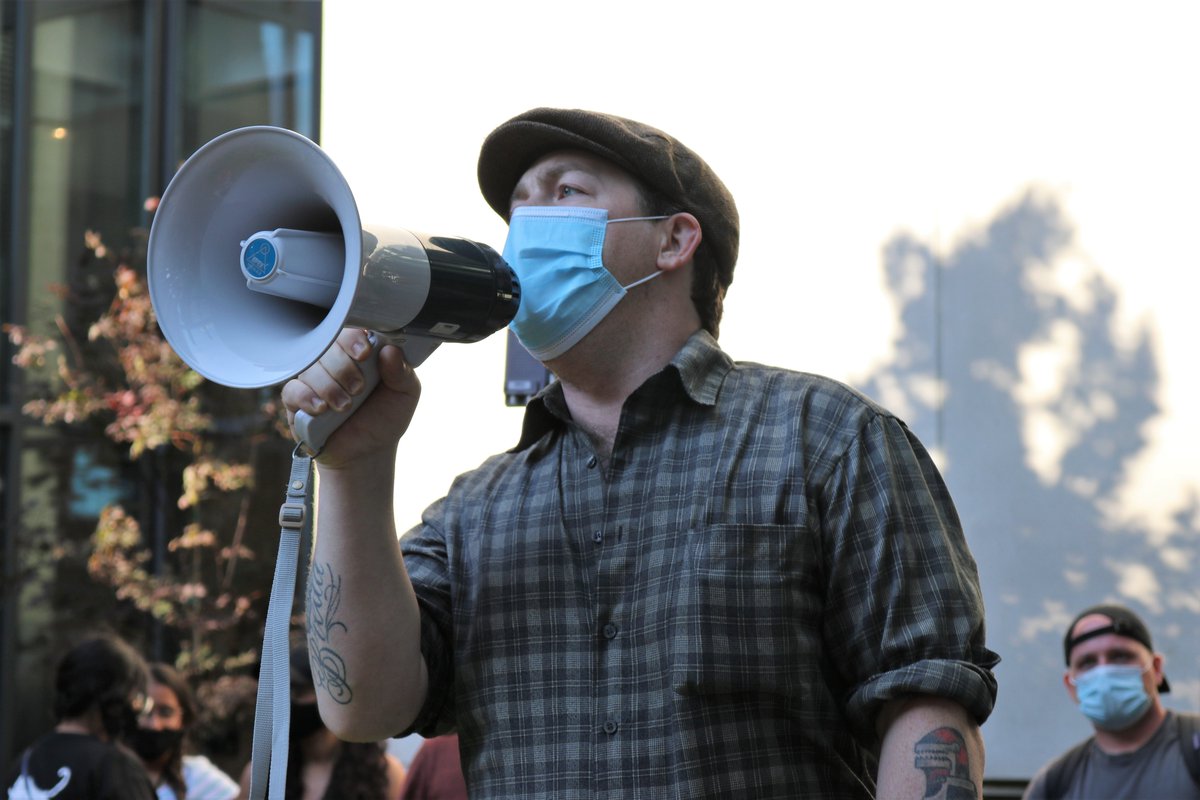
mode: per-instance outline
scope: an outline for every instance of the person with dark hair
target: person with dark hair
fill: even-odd
[[[472,798],[757,797],[979,796],[985,764],[981,726],[996,702],[995,655],[987,646],[978,572],[948,490],[929,453],[902,420],[854,390],[825,377],[733,360],[717,344],[721,311],[738,256],[739,217],[732,195],[710,166],[675,136],[635,120],[584,110],[539,107],[494,128],[480,149],[476,177],[485,200],[509,225],[503,256],[517,276],[521,301],[509,328],[556,379],[529,402],[517,445],[461,476],[408,533],[398,537],[393,512],[397,451],[418,402],[421,385],[399,346],[378,348],[379,384],[317,454],[319,495],[307,608],[321,715],[344,739],[457,732],[463,769]],[[318,362],[282,388],[289,415],[344,409],[365,390],[360,365],[373,351],[366,332],[347,328]]]
[[[188,733],[196,719],[196,703],[190,686],[185,678],[169,664],[155,663],[150,665],[150,678],[148,694],[153,704],[150,710],[139,718],[139,724],[129,737],[130,745],[141,757],[157,790],[159,800],[233,800],[239,793],[238,784],[203,755],[184,753]]]
[[[323,723],[317,710],[313,676],[306,646],[300,645],[290,651],[291,703],[288,760],[284,800],[394,800],[399,797],[406,771],[398,760],[387,752],[381,742],[345,742],[338,739]],[[252,764],[247,763],[241,777],[241,797],[248,797]]]
[[[1044,765],[1026,788],[1024,800],[1065,800],[1160,798],[1175,800],[1200,800],[1200,716],[1169,710],[1162,705],[1161,695],[1171,690],[1164,672],[1164,656],[1154,650],[1149,629],[1135,611],[1117,604],[1100,604],[1078,613],[1064,634],[1063,649],[1066,668],[1061,679],[1067,693],[1093,727],[1095,734]]]
[[[151,706],[147,696],[147,668],[142,658],[129,644],[114,636],[101,635],[74,646],[60,662],[56,670],[54,711],[57,722],[53,731],[40,738],[22,753],[7,779],[9,800],[154,800],[154,791],[143,764],[120,740],[136,726],[138,716]]]

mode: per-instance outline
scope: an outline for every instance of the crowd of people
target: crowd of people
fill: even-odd
[[[732,360],[717,343],[723,302],[738,258],[739,222],[733,196],[705,161],[673,136],[637,121],[590,111],[542,108],[509,119],[486,137],[477,173],[485,201],[510,225],[504,255],[520,282],[520,307],[510,328],[556,378],[530,401],[517,445],[461,476],[408,534],[399,537],[392,511],[398,447],[419,402],[420,382],[396,345],[373,350],[365,331],[346,329],[324,357],[282,389],[289,416],[346,408],[364,388],[361,363],[377,356],[381,382],[317,455],[320,482],[312,568],[342,588],[323,628],[308,631],[338,665],[343,694],[333,697],[303,648],[293,653],[288,798],[432,798],[458,796],[481,798],[686,797],[981,797],[985,752],[980,728],[996,704],[998,655],[987,647],[979,575],[952,500],[932,457],[901,419],[851,388],[820,376]],[[196,709],[185,681],[163,664],[147,666],[126,644],[107,636],[78,645],[59,667],[55,728],[24,752],[7,778],[8,798],[233,798],[248,791],[186,745]],[[1064,634],[1065,688],[1096,734],[1044,767],[1028,787],[1029,798],[1200,797],[1198,718],[1166,710],[1159,697],[1170,688],[1145,623],[1127,607],[1103,604],[1081,612]],[[410,732],[430,738],[408,773],[377,741]]]
[[[190,683],[171,665],[146,662],[130,644],[113,634],[91,636],[75,645],[62,658],[55,673],[54,729],[34,741],[8,770],[5,786],[8,800],[230,800],[249,797],[248,763],[240,784],[198,751],[189,737],[199,713]],[[456,754],[447,759],[446,740],[427,741],[416,754],[410,779],[398,759],[388,754],[383,744],[341,742],[323,725],[317,710],[307,649],[301,645],[291,652],[292,698],[289,757],[285,796],[289,800],[465,800],[466,793]]]

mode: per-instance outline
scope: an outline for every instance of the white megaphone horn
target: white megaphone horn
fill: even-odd
[[[424,235],[396,228],[363,227],[352,192],[332,160],[315,143],[288,129],[259,125],[230,131],[208,142],[184,163],[163,193],[149,236],[147,263],[149,290],[160,327],[170,345],[188,365],[213,382],[232,387],[253,388],[275,385],[302,373],[330,347],[343,327],[354,326],[374,331],[377,339],[402,345],[409,362],[417,366],[442,342],[476,342],[508,324],[519,306],[519,287],[514,273],[492,247],[465,239]],[[318,453],[331,433],[358,405],[344,411],[297,415],[296,432],[310,452]],[[368,386],[355,400],[363,400],[379,377],[373,359],[363,367]]]

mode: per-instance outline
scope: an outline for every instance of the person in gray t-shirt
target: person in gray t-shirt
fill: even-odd
[[[1098,798],[1164,798],[1200,800],[1200,788],[1196,776],[1200,761],[1200,722],[1194,717],[1165,710],[1159,696],[1170,688],[1163,672],[1164,657],[1154,651],[1147,627],[1135,613],[1123,606],[1101,605],[1082,611],[1069,626],[1063,643],[1067,668],[1063,679],[1066,690],[1092,724],[1096,735],[1046,764],[1030,782],[1023,800],[1044,800]]]

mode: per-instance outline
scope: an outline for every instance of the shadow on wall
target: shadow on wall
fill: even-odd
[[[1079,609],[1104,600],[1122,601],[1145,616],[1175,689],[1166,704],[1186,710],[1200,709],[1200,590],[1196,581],[1200,504],[1193,489],[1189,506],[1175,510],[1170,531],[1138,529],[1108,511],[1145,448],[1147,424],[1163,413],[1156,399],[1162,366],[1156,362],[1151,326],[1142,324],[1132,336],[1116,334],[1117,288],[1079,254],[1072,226],[1054,196],[1031,190],[944,256],[907,234],[892,238],[884,250],[885,279],[902,315],[894,362],[870,376],[860,388],[899,414],[938,456],[980,568],[987,606],[989,645],[1005,659],[997,670],[1001,696],[987,727],[989,775],[1024,777],[1089,731],[1061,687],[1063,630]],[[1189,480],[1185,464],[1178,480]]]

